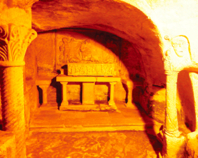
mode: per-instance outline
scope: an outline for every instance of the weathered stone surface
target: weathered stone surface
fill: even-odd
[[[187,136],[188,139],[187,140],[186,150],[188,155],[188,158],[194,158],[198,157],[198,151],[197,153],[198,149],[198,133],[196,132],[191,132],[193,133],[189,133]]]
[[[56,132],[54,133],[34,132],[27,142],[27,146],[28,158],[45,157],[51,158],[55,156],[62,158],[69,157],[73,158],[78,157],[92,157],[115,158],[129,158],[133,157],[142,158],[157,158],[158,154],[161,149],[161,145],[155,137],[151,135],[147,135],[147,134],[143,132],[133,131],[126,131],[124,132],[90,132],[82,133],[84,132],[74,133],[64,133],[66,134]]]
[[[16,152],[16,146],[15,137],[13,133],[12,132],[0,131],[1,140],[0,141],[0,157],[4,158],[11,157],[15,158]]]
[[[43,33],[45,34],[40,34],[39,36],[34,42],[31,47],[31,51],[34,51],[36,54],[36,58],[37,72],[37,76],[40,77],[45,77],[50,76],[52,77],[56,75],[55,68],[54,70],[55,56],[55,34],[53,33],[49,34],[47,33]]]
[[[26,53],[24,58],[26,65],[25,63],[24,72],[24,93],[25,111],[25,116],[26,126],[26,130],[29,130],[29,125],[31,114],[37,109],[38,105],[38,94],[36,84],[37,68],[36,57],[36,53],[35,48],[30,46],[30,48],[29,46]]]
[[[31,82],[26,80],[25,83],[25,87],[29,87],[29,89],[25,91],[24,92],[24,96],[25,112],[25,117],[26,129],[27,134],[29,130],[30,120],[30,119],[33,114],[38,107],[39,100],[38,99],[38,91],[34,81]]]
[[[156,27],[150,19],[141,11],[137,9],[140,5],[143,8],[148,8],[143,11],[147,12],[151,8],[145,7],[146,3],[142,1],[138,2],[127,1],[127,4],[122,1],[108,1],[106,2],[98,0],[96,1],[86,1],[80,2],[76,1],[74,2],[70,1],[68,2],[56,0],[54,1],[45,1],[36,3],[33,7],[33,26],[38,30],[42,30],[42,31],[61,28],[67,27],[71,27],[90,28],[110,32],[131,42],[134,46],[140,53],[142,57],[145,69],[147,81],[151,87],[153,83],[161,85],[165,83],[165,78],[163,70],[162,55],[161,45],[160,38],[158,31]],[[131,2],[134,6],[130,5]],[[37,14],[38,11],[41,14]],[[136,6],[137,8],[133,7]]]
[[[129,57],[126,55],[121,56],[121,52],[125,52],[127,54],[136,53],[126,48],[131,46],[129,42],[127,46],[124,46],[125,48],[121,50],[122,44],[122,39],[114,35],[104,32],[93,30],[84,30],[74,29],[72,30],[64,30],[48,33],[44,33],[40,34],[38,38],[32,44],[28,50],[28,52],[34,52],[35,56],[32,61],[27,63],[27,71],[34,72],[37,70],[36,75],[37,76],[48,78],[49,80],[53,78],[53,76],[57,75],[56,71],[60,70],[62,66],[65,70],[64,73],[68,75],[68,68],[63,66],[70,64],[96,64],[107,66],[113,64],[115,71],[112,75],[119,76],[124,79],[129,79],[129,72],[133,79],[136,73],[140,74],[142,73],[143,65],[139,65],[139,58],[131,58],[131,62],[124,60]],[[108,95],[108,87],[104,84],[97,84],[96,87],[95,99],[103,101],[107,101]],[[69,96],[68,100],[80,100],[80,91],[81,87],[77,85],[69,84],[67,85]],[[126,97],[126,92],[124,89],[122,83],[115,87],[118,88],[115,90],[122,93],[116,93],[117,99],[124,101]],[[56,90],[52,91],[54,92],[49,92],[51,97],[48,96],[52,102],[56,102]],[[30,63],[36,63],[36,70],[33,70],[33,64]],[[55,83],[52,81],[51,87],[57,88],[56,87]],[[56,46],[51,46],[54,42],[52,41],[56,41]],[[87,52],[85,57],[83,51]],[[86,57],[88,53],[91,58]],[[108,71],[105,67],[103,71]],[[123,59],[124,64],[121,65]],[[109,73],[102,75],[106,76]],[[124,66],[128,64],[127,68]],[[46,47],[46,44],[50,46]],[[27,61],[29,59],[27,56]],[[96,89],[99,88],[100,90]],[[96,72],[93,73],[96,74]]]
[[[90,64],[74,63],[70,64],[72,63],[68,64],[68,75],[71,76],[116,76],[116,73],[114,64]]]
[[[184,119],[187,126],[191,131],[194,131],[195,129],[195,107],[194,100],[193,89],[192,82],[189,75],[189,72],[185,71],[181,71],[178,76],[178,94],[180,98],[181,101],[180,102],[182,106],[182,109],[184,113]]]
[[[33,5],[33,27],[42,32],[62,28],[70,28],[72,27],[102,30],[120,36],[115,39],[109,41],[103,36],[101,41],[93,36],[92,38],[118,56],[122,61],[117,66],[120,71],[120,76],[125,79],[131,79],[134,83],[134,89],[133,98],[136,103],[140,104],[147,112],[149,108],[148,103],[152,95],[159,97],[150,100],[158,100],[156,103],[161,105],[156,111],[163,112],[162,100],[158,101],[164,94],[159,92],[153,87],[165,87],[165,80],[163,59],[163,55],[170,46],[162,37],[167,34],[172,36],[183,35],[188,36],[192,46],[192,56],[195,62],[198,61],[198,55],[196,54],[198,47],[196,43],[198,35],[197,29],[198,25],[197,10],[198,4],[196,0],[190,0],[187,2],[180,0],[176,0],[172,1],[168,0],[142,0],[138,1],[124,0],[107,0],[109,1],[97,0],[72,1],[64,0],[41,0]],[[38,42],[39,43],[35,50],[42,45],[50,44],[43,48],[35,60],[31,61],[29,59],[35,57],[30,55],[26,61],[30,63],[25,74],[26,84],[25,95],[31,94],[30,90],[35,97],[34,88],[35,70],[39,70],[37,75],[51,77],[52,80],[56,74],[57,66],[63,62],[67,57],[61,59],[54,54],[54,45],[59,46],[59,41],[53,37],[53,32],[49,36],[45,34]],[[179,106],[177,106],[178,111],[184,111],[185,115],[185,122],[191,131],[197,128],[196,121],[196,98],[197,94],[192,95],[197,91],[192,88],[196,86],[196,78],[193,82],[189,82],[189,77],[181,72],[178,79],[178,91],[180,99],[178,101]],[[31,27],[31,13],[30,9],[22,10],[30,1],[13,0],[11,1],[4,1],[0,2],[0,20],[2,25],[13,24],[21,25]],[[93,43],[86,44],[86,39],[84,37],[84,42],[87,47],[77,46],[72,48],[78,48],[78,51],[88,53],[83,60],[89,62],[95,60],[90,56],[88,46],[94,46],[90,49],[96,48]],[[116,98],[123,100],[125,93],[122,93],[123,89],[120,84],[116,89],[121,95]],[[101,89],[102,98],[108,97],[105,88],[98,84]],[[50,99],[54,99],[55,87],[51,87],[50,95]],[[179,67],[186,60],[171,60],[172,63],[179,62]],[[121,49],[125,44],[124,38],[129,44],[125,50]],[[61,39],[64,45],[62,50],[66,49],[67,45],[63,39]],[[71,60],[76,62],[80,59],[76,57]],[[167,100],[175,106],[174,100]],[[34,68],[34,61],[38,61],[36,64],[38,67]],[[80,88],[77,89],[76,94],[80,92]],[[63,60],[60,62],[53,58]],[[27,103],[32,100],[27,98]],[[172,112],[173,108],[169,113],[171,116]],[[134,59],[136,62],[130,62]],[[121,57],[126,54],[124,58]],[[70,43],[73,47],[72,42]],[[69,56],[72,57],[71,53]]]
[[[163,123],[164,125],[165,117],[165,97],[166,89],[164,88],[157,87],[153,88],[155,91],[154,95],[150,97],[149,110],[149,115],[157,121]],[[193,119],[191,114],[190,113],[186,113],[187,110],[185,110],[187,107],[186,103],[184,104],[181,99],[181,95],[180,97],[179,94],[177,94],[176,103],[178,118],[179,127],[180,131],[181,131],[186,134],[190,132],[194,123],[188,121],[192,119]],[[188,106],[192,106],[192,103],[187,102],[189,103]],[[188,126],[187,128],[185,124],[189,125]],[[187,100],[186,96],[185,97]]]

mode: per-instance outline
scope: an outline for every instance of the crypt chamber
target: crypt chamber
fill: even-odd
[[[7,158],[42,158],[46,157],[71,158],[108,158],[125,158],[138,157],[147,158],[151,157],[161,158],[194,157],[198,156],[197,149],[198,114],[197,91],[198,85],[197,66],[196,43],[198,32],[191,32],[198,24],[197,14],[193,12],[196,8],[191,5],[198,6],[197,0],[191,0],[187,6],[179,1],[144,0],[140,1],[114,0],[82,0],[48,0],[30,1],[14,0],[10,2],[4,1],[0,2],[1,11],[0,40],[1,115],[0,119],[1,127],[1,139],[0,156]]]

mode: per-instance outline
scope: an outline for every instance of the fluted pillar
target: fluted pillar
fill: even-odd
[[[1,94],[2,110],[2,114],[3,130],[13,132],[15,136],[16,140],[16,158],[26,158],[25,131],[25,125],[24,104],[24,93],[23,70],[23,66],[25,65],[24,58],[26,50],[29,45],[34,38],[36,38],[36,33],[33,29],[22,26],[18,26],[11,24],[6,25],[8,26],[0,26],[0,72]]]

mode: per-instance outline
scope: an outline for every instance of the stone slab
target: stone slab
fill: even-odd
[[[69,76],[63,75],[59,75],[56,77],[56,81],[59,82],[117,82],[121,81],[120,77],[86,77],[78,76],[80,77]]]
[[[114,64],[90,64],[74,63],[69,63],[68,66],[68,75],[71,76],[115,76],[116,74],[115,68]]]
[[[51,105],[51,109],[49,106],[44,106],[39,109],[32,118],[31,121],[30,126],[31,130],[42,130],[47,131],[48,128],[52,128],[52,130],[69,131],[69,129],[74,129],[74,131],[84,131],[89,130],[94,131],[101,130],[99,131],[108,130],[125,130],[129,129],[134,130],[145,130],[146,125],[147,126],[154,126],[152,125],[156,123],[155,122],[145,114],[139,113],[141,112],[137,109],[129,109],[125,107],[124,103],[119,103],[117,105],[120,112],[105,110],[107,111],[101,111],[93,110],[85,112],[86,111],[59,111],[55,105]],[[78,105],[82,108],[84,108],[83,105]],[[77,108],[76,104],[71,106],[76,106]],[[69,104],[68,109],[70,106]],[[93,105],[89,105],[92,106],[93,108]]]
[[[95,103],[95,92],[94,94],[95,90],[94,86],[95,88],[95,83],[83,83],[82,86],[83,84],[82,91],[82,104],[91,104],[91,105]]]

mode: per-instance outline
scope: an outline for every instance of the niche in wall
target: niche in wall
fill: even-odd
[[[48,103],[55,103],[62,100],[57,94],[57,86],[55,82],[55,78],[58,74],[62,67],[66,66],[69,63],[104,64],[113,64],[115,68],[116,74],[114,75],[121,77],[121,79],[129,79],[138,83],[138,87],[139,86],[143,85],[145,75],[145,71],[142,63],[140,54],[133,45],[133,44],[115,35],[105,32],[96,30],[86,29],[61,29],[48,32],[40,33],[36,39],[32,42],[31,47],[28,51],[30,51],[36,55],[30,62],[35,63],[35,70],[31,70],[35,73],[35,79],[48,78],[46,79],[52,80],[51,86],[48,89]],[[95,89],[95,99],[99,101],[108,101],[108,84],[96,84]],[[74,84],[68,84],[68,101],[79,101],[80,97],[81,85],[78,83]],[[126,91],[123,86],[121,82],[116,84],[115,91],[116,91],[115,96],[116,100],[120,101],[125,102],[126,96]],[[137,96],[133,96],[135,101],[137,102],[141,100],[141,98],[138,94]]]

